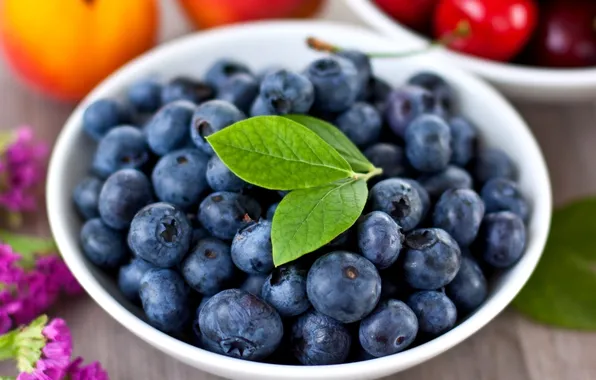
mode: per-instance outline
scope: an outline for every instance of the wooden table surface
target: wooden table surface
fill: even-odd
[[[406,380],[596,380],[596,333],[582,333],[559,330],[535,324],[509,309],[471,338],[443,355],[412,369],[385,379]],[[134,336],[110,317],[87,296],[62,302],[53,313],[67,319],[74,336],[74,351],[88,360],[99,360],[108,371],[113,380],[145,379],[150,380],[174,379],[215,380],[219,378],[196,370],[161,353]],[[530,104],[514,103],[529,123],[546,156],[554,189],[555,202],[559,204],[577,196],[596,193],[596,122],[596,103],[578,105]],[[23,124],[32,125],[41,138],[53,141],[71,110],[71,106],[53,102],[26,89],[16,82],[4,64],[0,62],[0,128],[10,128]],[[354,21],[353,16],[343,8],[342,0],[331,0],[331,7],[326,14],[327,18]],[[41,210],[37,215],[28,218],[26,229],[47,234],[47,218]],[[8,363],[1,363],[0,376],[12,373]],[[180,26],[167,32],[169,36],[181,33]]]

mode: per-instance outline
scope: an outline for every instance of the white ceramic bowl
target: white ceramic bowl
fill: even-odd
[[[548,102],[561,102],[594,101],[596,97],[596,68],[568,69],[557,69],[532,67],[515,64],[502,63],[458,53],[445,49],[440,49],[443,59],[448,63],[476,74],[489,81],[506,95],[521,100]],[[367,24],[381,33],[401,43],[405,42],[421,47],[428,45],[428,39],[409,28],[399,23],[374,4],[372,0],[345,0],[356,15]]]
[[[397,62],[380,62],[375,65],[375,73],[395,84],[402,83],[409,75],[423,68],[433,70],[444,76],[457,90],[461,97],[461,109],[481,130],[482,139],[489,145],[502,147],[518,164],[521,189],[533,207],[528,232],[528,244],[526,252],[520,262],[493,282],[489,297],[482,307],[453,330],[428,343],[393,356],[358,363],[318,367],[279,366],[239,360],[211,353],[182,342],[159,331],[143,321],[140,310],[121,296],[114,282],[88,262],[82,254],[78,239],[81,222],[71,202],[72,189],[87,171],[94,146],[82,133],[81,114],[89,102],[104,97],[121,97],[125,88],[136,79],[152,75],[164,78],[182,74],[200,76],[216,58],[229,56],[247,62],[256,70],[276,63],[299,70],[320,54],[307,50],[304,40],[309,35],[318,36],[339,44],[356,48],[392,49],[393,42],[364,29],[324,22],[268,22],[214,30],[192,35],[162,46],[144,55],[112,75],[94,90],[73,113],[58,138],[50,164],[47,188],[47,203],[52,232],[67,264],[87,292],[113,317],[135,334],[160,350],[196,368],[222,376],[245,380],[311,380],[357,380],[377,378],[401,371],[436,356],[472,335],[504,309],[520,290],[529,277],[541,255],[549,227],[551,208],[550,186],[546,166],[538,146],[522,119],[498,93],[482,82],[457,70],[440,65],[432,56],[422,56]]]

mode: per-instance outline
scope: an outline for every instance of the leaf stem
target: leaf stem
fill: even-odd
[[[352,177],[356,180],[360,180],[362,179],[365,181],[367,181],[374,177],[382,174],[383,173],[383,169],[375,167],[372,167],[370,171],[367,173],[354,173]]]

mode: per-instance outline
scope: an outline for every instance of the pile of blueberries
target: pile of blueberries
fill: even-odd
[[[79,234],[84,254],[93,263],[115,277],[123,296],[142,306],[147,321],[160,330],[210,351],[241,359],[285,364],[328,365],[391,355],[445,333],[481,305],[487,296],[487,278],[515,264],[524,253],[529,207],[516,183],[516,166],[502,150],[479,147],[477,128],[457,113],[457,93],[442,77],[430,72],[421,72],[396,89],[373,75],[369,58],[357,51],[345,50],[316,59],[301,72],[272,68],[255,75],[246,65],[227,58],[216,61],[201,80],[180,76],[164,84],[147,78],[128,87],[125,100],[103,99],[90,103],[83,115],[83,130],[97,145],[89,175],[73,189],[74,204],[85,222]],[[355,225],[324,247],[289,264],[275,268],[272,259],[271,228],[276,206],[286,193],[251,186],[233,174],[214,153],[205,137],[250,116],[296,114],[310,114],[329,121],[346,134],[384,174],[371,182],[367,209]]]

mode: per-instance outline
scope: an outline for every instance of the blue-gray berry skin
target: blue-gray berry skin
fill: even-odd
[[[475,240],[485,212],[485,207],[484,203],[480,197],[474,190],[468,189],[451,189],[444,192],[435,206],[433,216],[433,226],[444,230],[451,235],[461,248],[468,246]]]
[[[375,143],[379,140],[382,126],[382,120],[380,115],[376,108],[369,104],[364,102],[356,102],[349,108],[340,114],[335,121],[335,125],[355,144],[360,147],[365,147]]]
[[[267,278],[262,287],[261,296],[266,302],[275,308],[282,317],[292,317],[302,314],[310,308],[310,304],[306,292],[306,281],[307,271],[295,264],[289,264],[274,269],[272,273]]]
[[[380,298],[381,288],[381,277],[373,264],[362,256],[347,251],[336,251],[327,254],[317,259],[308,272],[307,281],[307,293],[310,301],[316,310],[341,322],[348,323],[359,321],[371,312],[376,306]]]
[[[229,102],[233,104],[244,112],[248,111],[259,92],[259,84],[255,78],[252,75],[243,73],[238,73],[227,78],[217,91],[217,99]]]
[[[200,314],[201,311],[205,305],[211,298],[211,296],[204,296],[197,307],[196,312],[197,324],[198,322],[198,318]]]
[[[98,204],[100,191],[103,185],[103,181],[95,177],[89,176],[79,182],[73,191],[73,201],[80,216],[81,216],[86,220],[93,218],[99,217]]]
[[[128,88],[127,95],[129,101],[137,111],[142,113],[155,112],[161,105],[161,96],[162,86],[157,81],[150,79],[143,79],[134,83]]]
[[[277,203],[273,203],[267,210],[266,217],[266,219],[272,221],[276,210],[279,204],[279,202],[275,202]]]
[[[374,211],[360,218],[357,225],[358,233],[358,245],[363,256],[369,260],[379,269],[385,269],[392,265],[397,259],[402,248],[403,236],[401,233],[401,229],[397,223],[386,213],[379,211]]]
[[[105,178],[118,170],[127,168],[136,169],[142,169],[149,159],[149,148],[143,132],[138,128],[131,126],[119,126],[112,129],[100,140],[96,151],[94,155],[92,166],[94,172],[100,177]]]
[[[385,118],[389,126],[395,135],[399,137],[404,137],[409,126],[415,118],[423,114],[432,112],[436,102],[431,92],[420,87],[414,86],[405,86],[395,89],[388,94],[384,110]]]
[[[359,86],[360,89],[358,95],[358,99],[362,100],[366,97],[368,88],[367,87],[372,76],[372,68],[371,64],[370,59],[367,54],[357,50],[343,49],[335,54],[338,56],[347,59],[353,63],[357,71]]]
[[[306,113],[310,110],[315,98],[314,86],[307,77],[301,74],[284,69],[280,69],[268,73],[263,79],[260,86],[260,96],[263,102],[263,108],[267,113],[280,115],[291,114],[301,114]]]
[[[315,98],[313,107],[319,111],[324,112],[342,112],[351,106],[355,101],[360,91],[360,84],[357,69],[351,61],[341,57],[334,57],[330,56],[313,61],[306,69],[306,75],[313,85],[315,90]]]
[[[113,128],[126,123],[130,121],[130,113],[120,104],[114,100],[108,99],[99,99],[88,106],[85,110],[82,117],[83,128],[87,135],[93,139],[98,141]]]
[[[243,283],[240,285],[240,289],[259,297],[261,296],[261,293],[264,282],[266,281],[268,277],[267,275],[256,274],[247,276]]]
[[[261,96],[260,95],[255,98],[255,99],[249,110],[249,115],[252,117],[256,116],[273,115],[274,113],[269,107],[266,100]]]
[[[217,155],[213,155],[208,161],[205,175],[208,185],[215,191],[225,191],[238,192],[245,188],[248,184],[233,173],[221,160]]]
[[[426,189],[431,198],[435,200],[439,198],[446,190],[451,189],[466,188],[470,189],[473,185],[473,180],[469,173],[465,170],[456,166],[449,165],[445,170],[435,173],[425,175],[418,178],[418,182]]]
[[[198,203],[201,195],[208,187],[206,179],[206,174],[208,157],[197,149],[191,148],[187,148],[174,151],[167,154],[160,158],[153,170],[151,177],[154,190],[156,195],[159,200],[173,204],[179,208],[186,209]]]
[[[195,107],[192,103],[185,101],[177,101],[167,104],[155,113],[147,123],[144,128],[148,144],[151,150],[157,155],[161,156],[178,149],[185,147],[189,140],[189,128]]]
[[[461,252],[459,247],[455,241],[448,233],[441,229],[435,228],[413,230],[407,237],[406,235],[403,268],[405,279],[409,285],[417,289],[430,290],[438,289],[446,285],[453,280],[459,270],[461,263]]]
[[[199,104],[214,97],[215,93],[214,89],[209,85],[193,79],[185,77],[176,77],[161,88],[161,101],[163,105],[166,105],[178,101],[187,101],[195,104]]]
[[[122,169],[110,175],[104,184],[100,192],[98,204],[99,213],[104,223],[112,228],[121,230],[128,228],[129,225],[137,211],[152,201],[153,197],[151,185],[149,180],[142,172],[132,169]]]
[[[420,291],[410,296],[407,302],[407,304],[418,318],[419,332],[428,336],[438,336],[452,329],[457,321],[457,310],[454,304],[444,293],[436,291]]]
[[[273,353],[278,348],[283,336],[283,324],[281,318],[275,309],[258,297],[238,289],[229,289],[221,292],[212,297],[204,306],[199,315],[199,325],[203,343],[208,350],[228,356],[252,361],[263,360]]]
[[[422,219],[424,220],[430,211],[432,205],[430,196],[428,192],[417,180],[411,179],[402,179],[406,182],[412,186],[419,194],[423,210],[422,213]]]
[[[347,328],[341,323],[336,320],[314,310],[311,310],[301,315],[293,324],[290,339],[290,345],[293,353],[302,365],[325,365],[340,364],[345,362],[349,354],[352,341],[351,335]]]
[[[510,211],[518,215],[525,222],[527,222],[530,214],[530,208],[528,203],[524,198],[517,184],[509,179],[503,178],[495,178],[488,181],[482,188],[480,194],[485,204],[487,213],[502,211]]]
[[[360,343],[366,352],[375,357],[381,357],[394,354],[402,351],[412,344],[418,332],[418,321],[416,316],[412,310],[403,302],[398,300],[390,299],[381,303],[377,307],[371,314],[361,321],[358,334]]]
[[[216,238],[206,238],[199,241],[197,245],[191,250],[181,263],[180,269],[183,277],[188,285],[198,292],[206,296],[211,296],[226,288],[232,282],[235,272],[235,268],[230,255],[230,245]]]
[[[150,269],[155,268],[155,266],[141,258],[135,257],[126,265],[120,267],[118,278],[118,286],[120,290],[126,298],[133,302],[140,302],[139,293],[142,276]]]
[[[223,240],[232,240],[238,231],[254,222],[254,220],[258,220],[261,214],[261,208],[258,202],[251,197],[242,194],[230,192],[214,192],[205,198],[199,206],[198,219],[204,227],[212,235]]]
[[[192,120],[190,124],[190,131],[191,137],[194,143],[200,150],[209,155],[213,155],[214,151],[205,138],[210,135],[219,131],[239,121],[245,119],[245,114],[232,103],[222,100],[211,100],[200,105],[196,110],[192,116]]]
[[[451,147],[451,134],[448,125],[437,115],[422,115],[413,120],[405,132],[405,152],[410,164],[417,170],[421,172],[437,172],[445,169],[451,159],[452,152]]]
[[[229,58],[222,58],[213,63],[206,73],[204,79],[206,83],[216,88],[218,88],[222,86],[230,76],[237,74],[251,74],[250,69],[245,64]]]
[[[161,202],[147,205],[136,214],[130,225],[128,242],[135,255],[159,267],[171,267],[177,265],[182,259],[189,249],[192,237],[192,228],[185,214],[171,204]]]
[[[523,221],[514,213],[507,211],[487,214],[483,220],[477,241],[482,259],[489,265],[495,268],[502,269],[510,267],[520,259],[524,252],[526,245],[526,230]]]
[[[498,148],[489,148],[480,151],[473,164],[472,174],[473,174],[475,180],[481,185],[494,178],[504,178],[512,180],[515,180],[517,176],[517,169],[511,158],[502,150]]]
[[[194,247],[199,241],[210,236],[209,232],[205,229],[199,226],[193,226],[192,233],[192,235],[190,247]],[[193,222],[190,218],[195,216],[189,215],[187,215],[187,220],[188,218],[192,225],[192,221]]]
[[[371,77],[367,85],[367,89],[363,99],[376,107],[382,115],[384,115],[388,97],[393,89],[386,81],[377,77]]]
[[[478,140],[477,129],[466,119],[460,116],[456,117],[453,117],[448,120],[448,124],[451,132],[451,146],[452,150],[451,163],[457,166],[464,167],[469,164],[476,153]]]
[[[398,145],[387,143],[378,143],[371,146],[364,151],[364,154],[373,165],[384,170],[380,178],[383,179],[401,176],[405,174],[406,170],[406,163],[403,149]]]
[[[178,333],[182,331],[192,315],[188,307],[188,296],[189,290],[181,276],[175,271],[171,269],[155,268],[147,271],[141,278],[139,294],[144,312],[150,324],[162,331],[169,333]]]
[[[117,268],[124,262],[128,256],[128,250],[125,239],[125,235],[120,231],[112,229],[104,224],[101,219],[95,218],[87,221],[83,226],[80,232],[80,239],[85,256],[94,264],[103,269],[112,269]]]
[[[475,260],[471,257],[464,255],[462,258],[461,267],[453,281],[446,286],[446,293],[456,306],[458,310],[462,315],[475,310],[482,304],[487,297],[488,293],[488,288],[487,281],[480,267]]]
[[[424,210],[424,206],[419,193],[412,185],[409,181],[399,178],[389,178],[374,185],[370,192],[369,200],[372,210],[377,211],[383,211],[392,217],[402,228],[406,232],[412,230],[422,221]]]
[[[234,264],[241,270],[246,273],[253,274],[268,274],[273,270],[274,266],[272,254],[271,233],[272,222],[262,218],[259,222],[253,223],[238,231],[233,240],[231,251]]]
[[[431,92],[436,100],[436,107],[439,107],[447,113],[453,112],[456,106],[456,95],[454,91],[451,87],[442,77],[435,73],[431,72],[420,72],[409,79],[408,84],[421,87]]]

